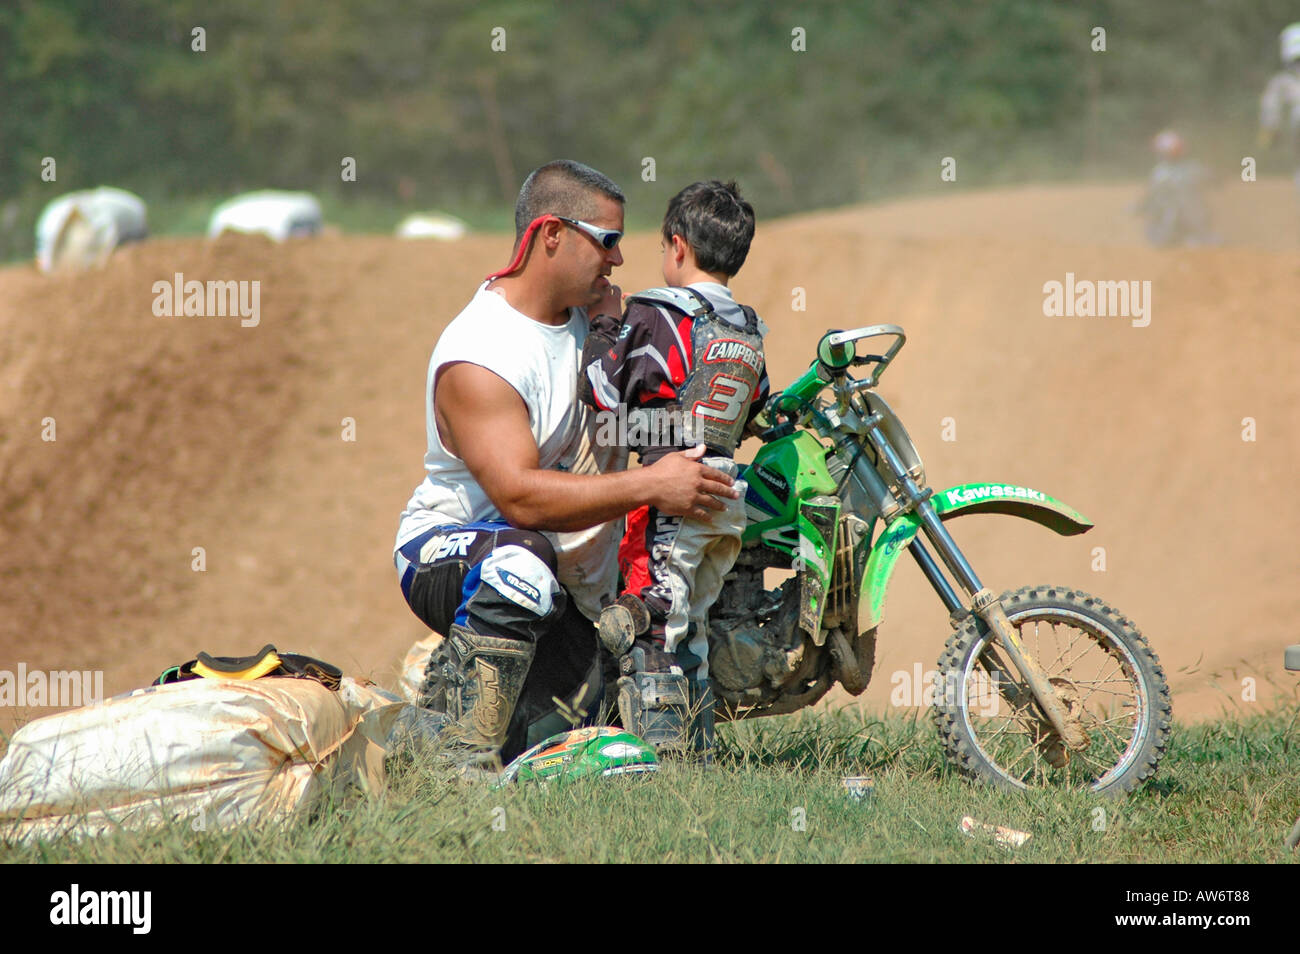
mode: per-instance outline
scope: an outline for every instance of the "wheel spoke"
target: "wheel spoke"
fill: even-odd
[[[1095,687],[1088,692],[1088,693],[1084,698],[1080,700],[1080,705],[1083,705],[1092,694],[1099,690]],[[1121,695],[1121,693],[1115,690],[1106,690],[1115,695]],[[1122,674],[1122,668],[1116,663],[1117,667]],[[1105,682],[1109,682],[1116,681],[1109,679]],[[1101,683],[1100,677],[1096,682]],[[1128,685],[1125,683],[1119,683],[1122,685]],[[1079,683],[1075,681],[1077,685]]]
[[[1050,673],[1056,665],[1069,650],[1074,643],[1073,639],[1069,644],[1060,648],[1056,656],[1051,663],[1043,667],[1044,672]],[[1057,633],[1054,622],[1051,626],[1054,639]],[[1041,660],[1041,655],[1037,658]],[[1037,620],[1035,625],[1037,629]],[[1059,647],[1059,638],[1057,642]]]
[[[1068,681],[1075,685],[1101,685],[1109,683],[1116,683],[1120,685],[1127,685],[1126,682],[1110,679],[1106,680],[1094,679],[1083,679],[1071,677]],[[1121,693],[1117,690],[1102,690],[1112,692],[1112,694],[1121,695],[1126,695],[1125,693]]]
[[[1031,738],[1028,744],[1012,762],[1006,767],[1009,774],[1014,774],[1014,769],[1025,755],[1033,751],[1035,747],[1039,744],[1038,741]]]
[[[1122,715],[1106,720],[1099,720],[1092,724],[1096,726],[1102,726],[1121,723],[1132,724],[1133,720],[1132,715]]]
[[[1005,733],[1011,725],[1016,724],[1014,719],[1007,718],[999,729],[990,736],[987,741],[990,745]]]
[[[1072,665],[1084,656],[1090,649],[1094,648],[1091,642],[1087,641],[1079,654],[1075,659],[1068,662],[1064,665],[1062,671],[1068,671]],[[1072,647],[1078,640],[1077,638],[1070,643]]]
[[[1077,754],[1081,761],[1089,765],[1093,770],[1092,774],[1096,777],[1100,777],[1110,770],[1112,766],[1107,764],[1102,763],[1090,758],[1086,752],[1078,752]]]

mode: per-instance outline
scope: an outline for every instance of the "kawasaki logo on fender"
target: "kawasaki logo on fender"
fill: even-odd
[[[1008,485],[984,485],[964,490],[960,489],[950,490],[946,493],[948,505],[955,505],[969,503],[987,499],[1008,497],[1013,498],[1019,498],[1045,502],[1047,498],[1045,494],[1027,488]]]
[[[753,348],[743,342],[732,339],[717,339],[710,344],[706,351],[703,360],[704,364],[723,361],[738,361],[750,367],[757,373],[761,373],[763,360],[761,354]]]

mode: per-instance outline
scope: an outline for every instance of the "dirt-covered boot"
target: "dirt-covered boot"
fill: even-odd
[[[686,638],[677,648],[676,657],[687,679],[689,720],[687,727],[687,744],[685,757],[700,764],[709,765],[713,762],[715,735],[715,699],[710,678],[706,675],[702,678],[703,660],[695,653],[705,651],[706,643],[697,638],[705,624],[697,621],[691,621]]]
[[[674,655],[641,641],[619,660],[621,676],[618,681],[618,703],[624,728],[653,746],[659,756],[683,754],[689,749],[686,729],[689,722],[689,692],[686,678]]]
[[[446,756],[456,765],[471,768],[500,768],[500,748],[504,743],[512,716],[535,653],[535,645],[528,642],[481,634],[465,626],[453,624],[447,637],[431,657],[418,703],[421,707],[445,714],[446,720],[438,739]]]
[[[688,685],[689,708],[691,716],[688,731],[688,757],[692,760],[704,765],[712,765],[714,760],[715,726],[714,706],[715,702],[711,682],[705,681],[689,680]]]

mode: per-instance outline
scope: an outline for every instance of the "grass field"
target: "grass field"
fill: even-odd
[[[496,791],[486,786],[452,783],[419,766],[394,777],[384,795],[322,806],[313,815],[276,828],[195,831],[189,818],[146,834],[126,833],[85,841],[0,847],[0,859],[11,862],[150,863],[270,862],[323,863],[360,862],[1047,862],[1260,863],[1297,861],[1281,842],[1300,811],[1300,727],[1295,709],[1281,709],[1235,720],[1175,729],[1172,746],[1152,784],[1120,801],[1080,792],[1007,793],[967,783],[945,765],[933,730],[926,718],[873,720],[851,709],[722,727],[719,764],[711,770],[669,765],[659,774]],[[1012,849],[958,831],[961,816],[1033,833],[1023,847]],[[872,775],[875,794],[855,803],[842,788],[843,775]]]

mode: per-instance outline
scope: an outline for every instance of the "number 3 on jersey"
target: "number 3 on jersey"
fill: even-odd
[[[695,416],[722,422],[734,422],[748,405],[753,389],[750,383],[742,379],[726,374],[717,374],[711,379],[708,399],[694,403],[692,412]]]

